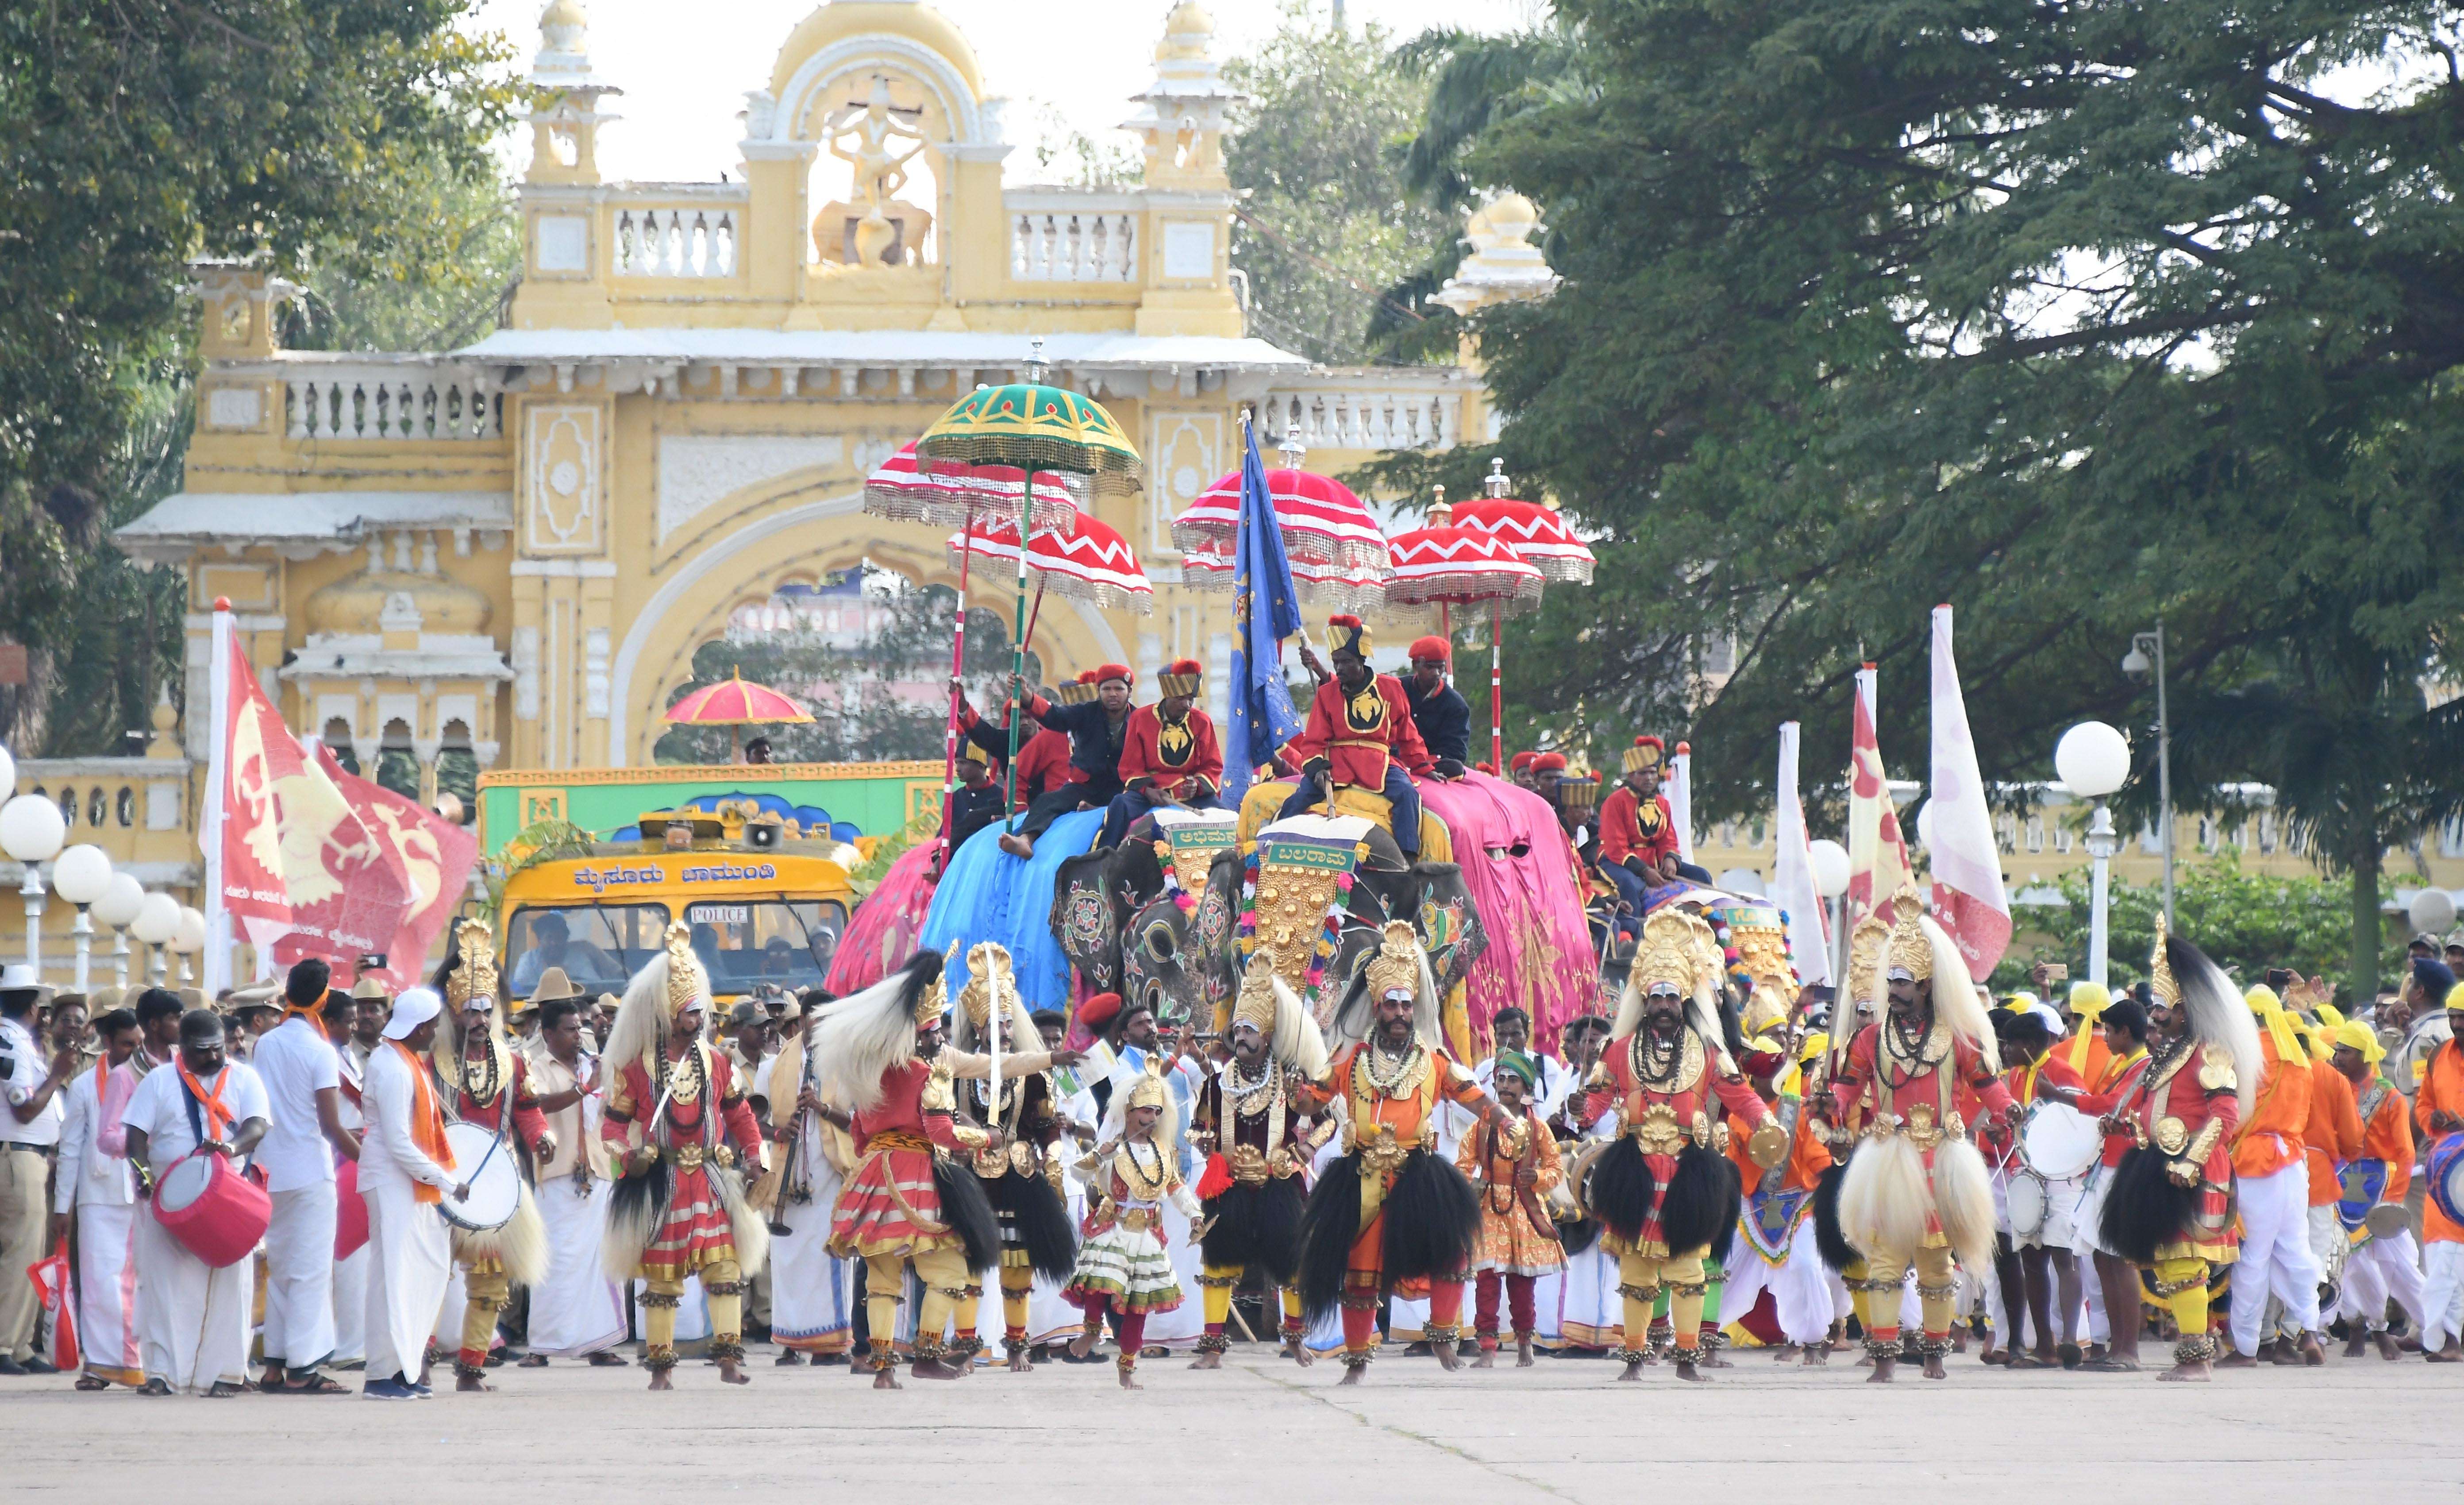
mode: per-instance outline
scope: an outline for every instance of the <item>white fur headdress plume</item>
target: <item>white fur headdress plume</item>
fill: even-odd
[[[943,969],[943,956],[928,948],[917,952],[902,968],[869,987],[826,1005],[817,1011],[811,1036],[817,1087],[825,1101],[850,1112],[868,1111],[882,1102],[882,1079],[891,1070],[916,1060],[914,1040],[922,1010],[938,988]]]

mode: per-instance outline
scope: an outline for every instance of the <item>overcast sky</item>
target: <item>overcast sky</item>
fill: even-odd
[[[778,47],[793,25],[815,7],[811,0],[588,0],[590,55],[596,70],[626,91],[605,106],[623,119],[603,131],[598,160],[608,179],[706,181],[737,169],[742,94],[766,84]],[[943,0],[936,6],[973,43],[988,94],[1009,98],[1004,126],[1018,149],[1006,165],[1012,179],[1035,176],[1031,136],[1044,103],[1090,135],[1111,131],[1135,108],[1128,100],[1153,78],[1152,56],[1173,0],[1083,0],[1066,7],[1008,0]],[[1348,26],[1375,23],[1406,36],[1437,24],[1497,32],[1525,24],[1534,11],[1533,0],[1347,0]],[[1280,8],[1273,0],[1213,0],[1219,58],[1243,53],[1273,33]],[[545,0],[481,0],[476,25],[505,33],[525,66],[539,45],[537,20]],[[1310,0],[1311,12],[1324,17],[1331,0]]]

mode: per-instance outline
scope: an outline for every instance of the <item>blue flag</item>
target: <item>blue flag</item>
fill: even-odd
[[[1300,631],[1301,614],[1253,426],[1244,424],[1245,451],[1243,461],[1241,513],[1235,543],[1235,609],[1223,785],[1225,803],[1237,809],[1256,764],[1269,761],[1273,752],[1303,729],[1287,692],[1280,660],[1280,641]]]

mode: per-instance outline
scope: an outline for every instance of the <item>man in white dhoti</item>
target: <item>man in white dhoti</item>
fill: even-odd
[[[158,1222],[149,1203],[137,1217],[138,1316],[145,1394],[199,1393],[218,1398],[235,1394],[246,1383],[252,1301],[247,1258],[217,1269],[193,1254]],[[223,1024],[209,1009],[194,1009],[181,1018],[178,1053],[170,1067],[151,1071],[136,1087],[122,1117],[128,1161],[141,1171],[143,1191],[194,1151],[222,1156],[236,1169],[269,1131],[269,1112],[262,1083],[249,1065],[227,1060]]]
[[[335,1332],[331,1368],[343,1371],[364,1367],[365,1279],[370,1255],[364,1240],[346,1256],[332,1262],[331,1301]],[[360,987],[383,985],[364,978],[349,998],[330,997],[323,1015],[328,1043],[334,1048],[338,1071],[338,1112],[340,1126],[357,1140],[365,1126],[362,1109],[365,1053],[354,1048]],[[337,1220],[364,1214],[358,1193],[356,1165],[353,1162],[346,1187],[338,1165]]]
[[[772,1152],[781,1176],[770,1222],[771,1329],[781,1351],[775,1362],[783,1366],[837,1360],[850,1351],[855,1260],[834,1256],[827,1250],[832,1211],[854,1153],[846,1113],[822,1103],[807,1073],[810,1014],[801,1026],[784,1029],[762,1086],[769,1109],[766,1121],[780,1146]]]
[[[273,1213],[265,1237],[266,1281],[261,1390],[321,1394],[344,1394],[341,1385],[317,1370],[334,1357],[336,1339],[332,1295],[337,1218],[336,1157],[357,1160],[360,1141],[341,1121],[340,1061],[321,1019],[330,998],[328,963],[311,957],[293,965],[284,984],[284,1018],[257,1041],[253,1063],[266,1089],[272,1123],[255,1162],[266,1174]]]
[[[583,1002],[567,993],[538,1003],[536,1038],[529,1055],[532,1075],[554,1143],[554,1153],[539,1163],[537,1196],[550,1250],[546,1274],[531,1288],[526,1353],[521,1367],[544,1367],[552,1357],[580,1357],[599,1366],[623,1366],[626,1361],[614,1351],[627,1334],[624,1289],[602,1270],[601,1248],[607,1194],[606,1168],[599,1134],[598,1060],[583,1050]]]
[[[66,1090],[62,1134],[55,1169],[53,1243],[55,1248],[73,1219],[77,1229],[77,1334],[84,1363],[77,1389],[101,1391],[116,1382],[135,1388],[144,1382],[136,1325],[136,1196],[121,1119],[140,1078],[128,1066],[137,1053],[140,1035],[135,1013],[124,1008],[108,1011],[94,1022],[103,1051],[93,1070],[80,1073]]]
[[[368,1058],[363,1110],[367,1122],[359,1163],[360,1192],[367,1206],[370,1227],[365,1327],[367,1357],[363,1397],[379,1400],[423,1399],[429,1393],[422,1378],[428,1339],[441,1310],[453,1265],[448,1228],[436,1209],[446,1189],[466,1198],[468,1186],[456,1183],[436,1087],[428,1063],[443,1002],[432,989],[409,988],[395,1002],[380,1046]]]

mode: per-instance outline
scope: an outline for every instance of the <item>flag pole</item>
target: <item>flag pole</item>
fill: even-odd
[[[957,786],[956,752],[959,732],[959,715],[962,694],[958,682],[962,676],[974,507],[970,493],[960,538],[960,573],[954,629],[954,642],[948,716],[945,730],[945,778],[941,826],[936,837],[933,870],[937,873],[947,864],[952,805]]]
[[[225,828],[224,790],[228,776],[230,697],[234,621],[229,598],[217,597],[213,604],[209,642],[208,761],[203,814],[199,824],[207,938],[202,982],[203,994],[211,1000],[230,985],[231,922],[224,899],[223,841]]]

